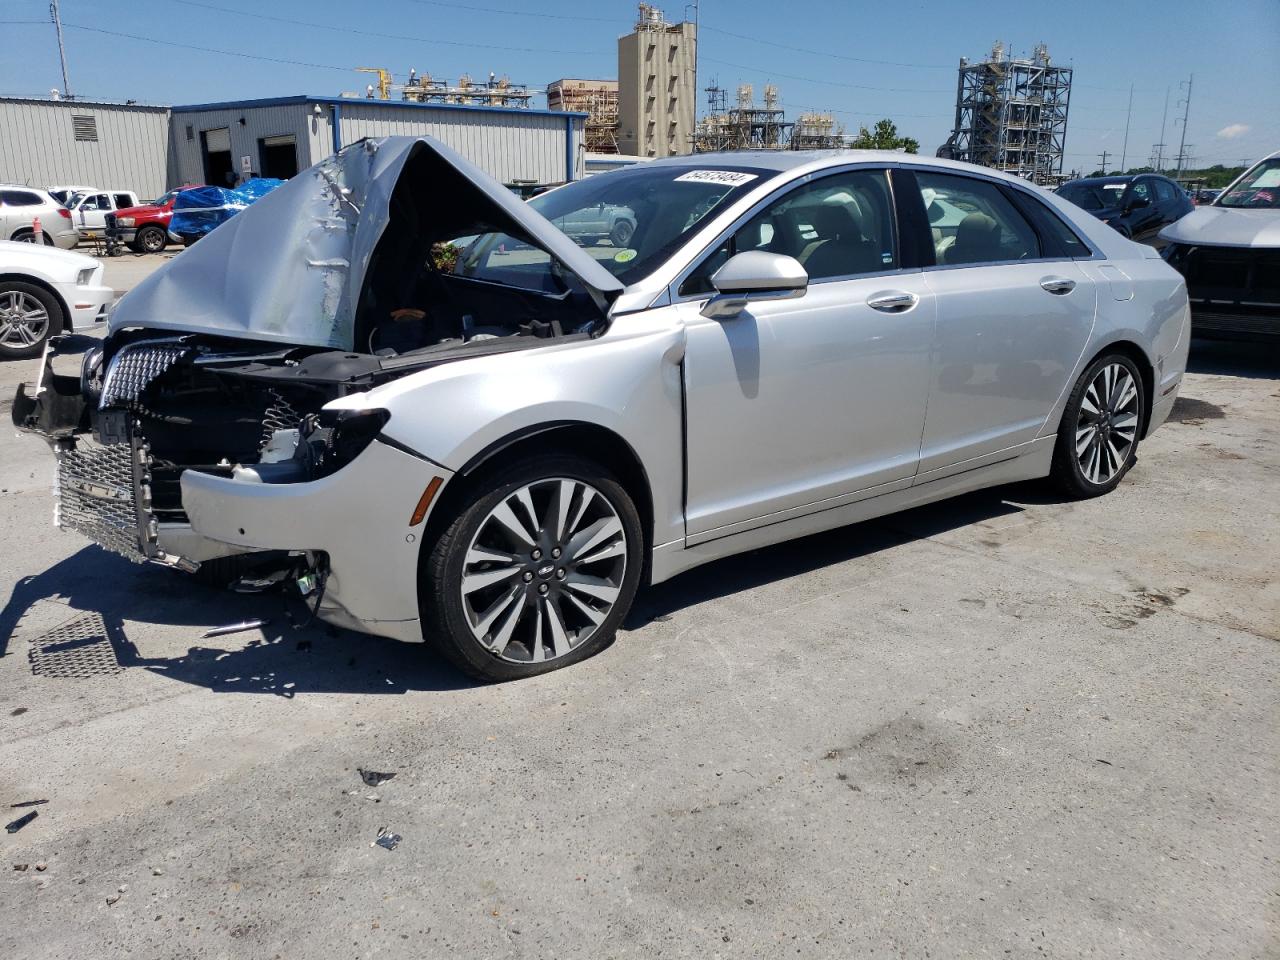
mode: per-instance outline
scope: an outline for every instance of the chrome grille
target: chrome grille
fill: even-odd
[[[125,347],[112,358],[105,375],[99,408],[104,409],[120,403],[132,404],[152,382],[187,354],[189,348],[177,342],[144,342]]]
[[[135,456],[145,456],[145,451],[129,443],[102,445],[82,436],[73,446],[60,446],[56,449],[55,522],[59,527],[80,533],[109,550],[136,562],[142,562],[147,558],[139,539],[139,519],[134,481],[133,460]]]

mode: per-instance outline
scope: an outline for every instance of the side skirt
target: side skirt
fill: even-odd
[[[1014,457],[876,496],[691,545],[676,541],[661,545],[653,550],[651,584],[659,583],[697,566],[728,556],[894,513],[988,487],[1049,476],[1056,436],[1039,438],[1027,444],[1025,451]]]

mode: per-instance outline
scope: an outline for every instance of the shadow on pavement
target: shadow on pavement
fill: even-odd
[[[466,688],[476,684],[422,646],[340,630],[316,622],[296,630],[286,615],[286,601],[280,594],[242,595],[201,585],[173,572],[152,566],[136,565],[94,546],[85,548],[42,573],[19,580],[0,613],[0,657],[15,635],[34,635],[89,611],[100,613],[121,666],[142,669],[217,692],[262,693],[286,697],[319,692],[398,694],[411,690],[445,690]],[[262,628],[209,640],[209,647],[194,643],[181,656],[147,656],[128,635],[127,622],[187,629],[195,642],[210,628],[256,618],[271,620]],[[302,620],[303,609],[297,605],[290,608]],[[43,601],[52,601],[64,609],[52,609]]]
[[[640,593],[624,628],[636,630],[656,618],[666,616],[682,608],[721,598],[775,581],[786,579],[978,522],[1023,511],[1016,503],[1054,503],[1062,501],[1045,482],[1029,482],[993,488],[729,557],[695,569]]]

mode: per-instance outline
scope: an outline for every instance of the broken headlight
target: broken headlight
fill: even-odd
[[[389,411],[383,409],[322,411],[304,421],[303,435],[311,457],[313,478],[323,477],[333,473],[352,461],[370,445],[391,417]]]

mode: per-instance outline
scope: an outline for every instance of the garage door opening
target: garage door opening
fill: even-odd
[[[296,138],[292,135],[267,137],[259,139],[259,155],[261,175],[268,178],[288,179],[298,174],[298,164],[296,146]]]
[[[210,129],[200,132],[205,182],[208,186],[231,187],[235,184],[235,175],[231,152],[229,128]]]

